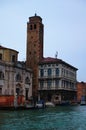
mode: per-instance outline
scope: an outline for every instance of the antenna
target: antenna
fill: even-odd
[[[55,58],[59,57],[58,56],[58,52],[56,50]]]
[[[35,16],[37,16],[36,9],[35,11]]]
[[[37,16],[36,12],[35,15],[36,16]]]

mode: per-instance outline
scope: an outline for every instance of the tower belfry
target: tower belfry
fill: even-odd
[[[32,69],[33,73],[33,94],[36,93],[38,86],[38,65],[39,61],[43,58],[43,28],[42,19],[39,15],[38,17],[36,13],[35,16],[29,17],[29,22],[27,22],[27,45],[26,60],[26,65],[27,67]]]

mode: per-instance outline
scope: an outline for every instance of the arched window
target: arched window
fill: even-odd
[[[48,70],[48,76],[51,76],[52,72],[52,69],[50,67]]]
[[[40,77],[43,77],[44,75],[44,70],[42,68],[40,71]]]
[[[20,92],[20,88],[16,88],[16,90],[17,96],[18,96]]]
[[[25,84],[30,84],[30,80],[29,77],[26,77],[25,82]]]
[[[36,29],[36,24],[34,24],[34,29]]]
[[[56,68],[56,76],[59,76],[59,68]]]
[[[23,91],[22,87],[20,83],[17,83],[16,86],[16,92],[17,96],[22,95]]]
[[[32,30],[32,25],[30,25],[30,30]]]
[[[4,74],[1,70],[0,72],[0,80],[3,80],[4,78]]]
[[[18,81],[16,82],[21,81],[21,75],[18,73],[16,76],[16,81]]]

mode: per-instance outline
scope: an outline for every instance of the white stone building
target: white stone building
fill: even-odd
[[[64,101],[70,100],[74,100],[75,97],[76,99],[76,84],[77,80],[76,79],[77,75],[76,71],[77,73],[77,68],[76,68],[73,66],[67,63],[60,59],[55,58],[51,58],[49,57],[47,58],[43,58],[43,59],[39,64],[39,90],[38,88],[39,98],[41,98],[42,99],[51,101],[51,100],[55,101],[56,98],[58,100],[56,101],[61,101],[66,100]]]

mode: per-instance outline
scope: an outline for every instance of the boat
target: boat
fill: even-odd
[[[80,105],[86,105],[86,101],[82,100],[80,103]]]
[[[24,108],[29,109],[30,109],[34,108],[34,104],[32,102],[28,101],[27,101],[24,106]]]
[[[35,108],[44,108],[45,106],[44,101],[42,100],[40,100],[36,103]]]
[[[28,104],[24,107],[27,109],[31,109],[34,108],[34,105]]]
[[[80,105],[86,105],[86,96],[82,95],[81,98]]]
[[[68,101],[61,101],[59,105],[63,106],[67,106],[70,105],[70,102]]]
[[[45,105],[47,107],[55,107],[55,104],[51,102],[46,102]]]

